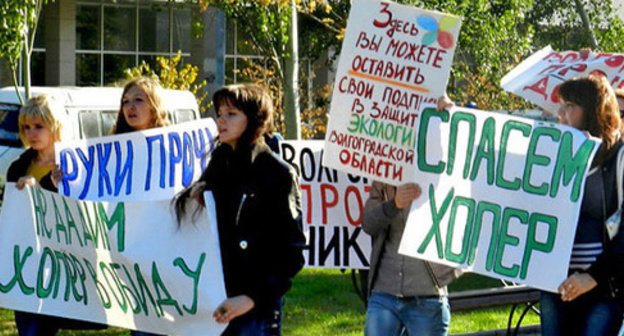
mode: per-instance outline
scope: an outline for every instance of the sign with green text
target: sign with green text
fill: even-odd
[[[500,278],[554,292],[566,277],[586,178],[594,155],[599,145],[598,141],[573,128],[561,125],[471,109],[454,108],[448,111],[438,111],[430,108],[423,110],[420,120],[416,148],[416,181],[423,190],[421,197],[413,202],[399,250],[403,254],[457,267],[496,278]]]
[[[216,221],[203,212],[197,215],[193,223],[183,223],[178,227],[170,207],[170,201],[125,203],[78,201],[38,188],[16,189],[12,182],[6,188],[0,223],[0,305],[9,309],[97,322],[127,328],[162,334],[191,335],[219,335],[225,326],[217,324],[212,316],[213,311],[226,297],[223,279]]]

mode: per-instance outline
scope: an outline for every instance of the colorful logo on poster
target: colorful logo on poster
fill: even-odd
[[[458,17],[450,16],[442,16],[439,23],[431,16],[423,15],[418,17],[417,18],[417,22],[420,27],[429,32],[422,38],[422,43],[428,46],[437,41],[440,46],[445,49],[449,49],[452,48],[454,43],[452,34],[448,31],[457,25],[459,21]]]

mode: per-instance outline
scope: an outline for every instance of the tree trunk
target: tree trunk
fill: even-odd
[[[34,41],[34,33],[27,32],[24,36],[23,49],[22,56],[23,60],[22,63],[23,73],[22,71],[23,77],[23,83],[25,95],[26,100],[30,99],[30,86],[31,82],[30,77],[30,61],[32,48],[32,44],[31,37]],[[26,27],[32,28],[28,27],[28,21],[26,21]],[[39,19],[38,14],[37,15],[37,19]],[[28,20],[25,17],[24,20]]]
[[[19,90],[19,86],[17,78],[17,71],[16,67],[12,66],[9,68],[11,69],[12,79],[16,93],[21,105],[23,105],[26,103],[25,102]]]
[[[594,50],[598,49],[598,43],[596,39],[595,35],[592,29],[586,12],[581,1],[579,0],[575,0],[575,3],[577,10],[578,13],[581,18],[584,27],[588,33],[590,38],[591,46]]]
[[[31,87],[31,77],[30,73],[31,59],[31,54],[27,51],[25,50],[23,54],[23,83],[25,95],[26,100],[30,99],[31,95],[30,91]]]
[[[291,17],[288,29],[288,38],[287,51],[289,56],[284,59],[284,76],[282,77],[284,93],[284,99],[283,104],[286,130],[284,135],[286,139],[297,140],[301,139],[301,122],[298,92],[298,37],[296,4],[291,0],[290,10],[291,8]]]

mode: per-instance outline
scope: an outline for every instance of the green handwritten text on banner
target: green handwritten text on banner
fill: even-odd
[[[452,109],[448,111],[440,111],[430,108],[423,110],[418,128],[416,151],[416,181],[423,188],[423,195],[413,203],[399,251],[404,254],[466,269],[490,276],[514,281],[554,292],[565,278],[586,178],[592,159],[600,143],[573,128],[547,122],[542,122],[472,109]]]

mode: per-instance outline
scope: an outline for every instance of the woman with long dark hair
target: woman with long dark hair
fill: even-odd
[[[213,153],[208,166],[198,181],[177,196],[174,202],[178,219],[190,214],[185,213],[187,202],[197,200],[203,204],[202,192],[210,189],[214,195],[225,284],[228,298],[220,304],[213,315],[218,323],[230,323],[223,335],[279,335],[281,326],[281,298],[291,286],[291,280],[303,266],[302,249],[305,239],[301,231],[301,212],[298,180],[293,168],[276,156],[264,142],[264,135],[272,119],[273,105],[269,93],[258,85],[227,85],[213,95],[214,106],[218,116],[219,143]]]

